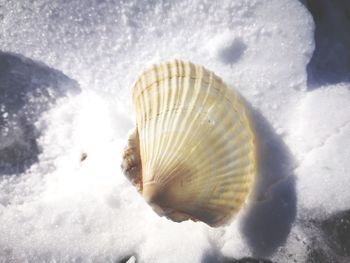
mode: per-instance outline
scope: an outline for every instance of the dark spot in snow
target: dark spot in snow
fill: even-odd
[[[246,44],[239,38],[235,38],[231,43],[231,44],[223,48],[219,51],[219,57],[222,62],[226,64],[232,64],[237,62],[240,60],[244,53],[247,48]]]
[[[82,153],[80,157],[80,161],[82,162],[87,158],[87,154],[86,153]]]

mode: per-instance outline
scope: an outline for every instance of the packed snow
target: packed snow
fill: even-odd
[[[325,218],[332,213],[350,208],[350,150],[348,146],[350,133],[350,83],[345,79],[340,83],[316,84],[311,88],[307,69],[315,48],[314,35],[314,21],[305,6],[297,0],[241,0],[234,1],[178,0],[144,0],[28,1],[0,1],[0,231],[0,262],[113,262],[124,260],[143,262],[215,262],[229,258],[258,257],[270,259],[275,262],[306,262],[315,230],[305,227],[304,222],[310,219]],[[122,173],[120,167],[121,155],[129,130],[135,126],[131,98],[132,85],[142,70],[154,63],[177,58],[187,60],[203,65],[214,72],[243,95],[251,107],[257,132],[260,160],[258,183],[253,196],[229,226],[212,228],[203,223],[190,221],[177,223],[156,215]]]

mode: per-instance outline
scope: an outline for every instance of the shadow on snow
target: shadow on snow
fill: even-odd
[[[75,92],[79,92],[78,83],[57,70],[51,68],[39,62],[31,60],[21,55],[10,53],[0,51],[0,175],[20,174],[31,165],[37,161],[40,150],[36,141],[40,133],[35,127],[35,123],[39,118],[43,112],[47,111],[55,102],[59,98],[71,91]]]

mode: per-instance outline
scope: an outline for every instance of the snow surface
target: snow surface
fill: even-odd
[[[347,146],[350,134],[350,84],[346,82],[309,89],[307,67],[314,49],[314,23],[307,9],[297,0],[178,1],[144,0],[125,1],[99,0],[73,1],[38,1],[0,1],[0,49],[6,53],[0,54],[0,92],[12,94],[11,102],[2,95],[0,102],[1,127],[0,156],[6,156],[10,144],[15,162],[0,163],[0,262],[72,262],[113,262],[131,257],[142,262],[207,262],[225,257],[261,256],[280,262],[290,262],[291,258],[303,263],[307,255],[307,246],[311,241],[301,222],[308,218],[321,217],[336,211],[350,208],[349,180],[350,164],[350,150]],[[175,58],[184,59],[199,63],[212,70],[243,94],[252,107],[257,131],[261,163],[258,185],[255,197],[229,226],[213,229],[202,223],[187,222],[175,223],[156,215],[122,174],[120,168],[121,152],[125,144],[128,131],[134,126],[134,117],[131,105],[131,88],[139,73],[152,63]],[[26,126],[15,117],[21,115],[34,116]],[[31,147],[22,147],[26,138],[35,144],[36,150],[30,151]],[[8,91],[17,87],[23,96],[19,99]],[[17,128],[11,134],[3,123],[9,123]],[[45,68],[47,74],[25,69]],[[20,155],[24,148],[30,155]],[[9,163],[15,167],[22,169],[8,169]]]

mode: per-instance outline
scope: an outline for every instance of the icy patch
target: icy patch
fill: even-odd
[[[341,210],[348,209],[350,201],[350,194],[348,190],[350,183],[350,179],[348,175],[350,172],[349,160],[350,156],[350,150],[346,143],[350,135],[350,92],[349,85],[338,85],[336,86],[324,87],[307,94],[300,106],[298,114],[295,118],[298,124],[292,122],[292,127],[296,127],[294,144],[296,143],[299,150],[300,160],[300,164],[296,172],[298,179],[298,190],[300,202],[302,207],[310,209],[317,209],[329,214]],[[301,123],[301,116],[308,122]]]
[[[312,151],[315,151],[325,145],[329,139],[338,135],[346,126],[350,125],[350,88],[349,84],[339,84],[337,85],[323,87],[307,93],[305,97],[300,102],[293,114],[293,116],[289,124],[290,125],[289,129],[294,131],[291,135],[293,139],[293,144],[297,144],[292,148],[299,151],[294,153],[301,159],[302,159]]]
[[[286,139],[299,162],[298,168],[296,169],[297,179],[297,185],[301,207],[309,209],[317,209],[328,214],[340,210],[349,208],[350,196],[347,191],[347,187],[350,183],[348,175],[349,169],[348,161],[350,152],[344,143],[350,135],[350,92],[348,84],[338,84],[338,85],[323,87],[307,93],[305,97],[301,100],[292,117],[290,123],[291,136]]]

